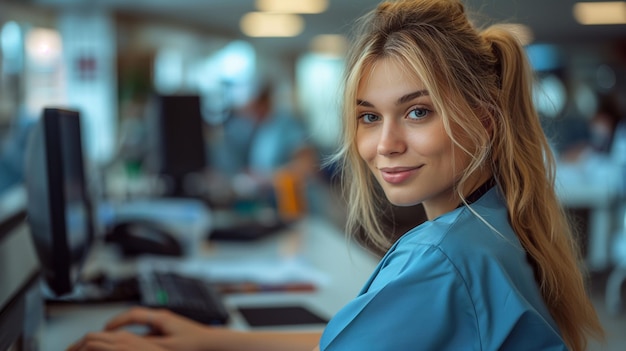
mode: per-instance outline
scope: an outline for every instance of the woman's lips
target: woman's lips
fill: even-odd
[[[416,167],[406,167],[380,168],[379,170],[384,181],[391,184],[398,184],[403,182],[414,175],[422,167],[420,166]]]

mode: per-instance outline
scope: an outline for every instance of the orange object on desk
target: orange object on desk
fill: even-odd
[[[306,212],[306,200],[303,180],[294,172],[285,169],[277,172],[274,177],[274,183],[278,212],[282,219],[288,221],[294,220],[302,217]]]

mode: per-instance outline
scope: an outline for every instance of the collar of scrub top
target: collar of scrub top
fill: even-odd
[[[466,197],[466,201],[464,204],[463,202],[458,205],[457,208],[467,205],[471,204],[479,199],[494,186],[495,186],[495,178],[491,177],[468,196]]]

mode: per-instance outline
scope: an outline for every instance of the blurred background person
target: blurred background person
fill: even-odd
[[[319,193],[319,188],[321,177],[318,150],[310,138],[310,133],[301,119],[294,113],[277,107],[275,88],[271,82],[263,80],[259,82],[250,100],[240,108],[236,108],[223,123],[217,136],[209,137],[209,163],[212,175],[211,189],[226,186],[232,190],[234,202],[268,202],[280,207],[280,197],[289,186],[292,190],[293,203],[294,211],[301,212],[319,208],[321,200],[315,198]]]
[[[618,101],[614,95],[606,94],[599,94],[598,99],[598,106],[593,115],[589,118],[587,131],[588,137],[583,141],[575,144],[562,151],[560,159],[564,162],[581,162],[590,157],[608,157],[612,152],[612,148],[618,126],[623,123],[623,118],[619,110]]]
[[[315,149],[309,139],[308,133],[303,123],[292,114],[286,111],[278,111],[275,107],[273,86],[269,83],[264,83],[259,87],[250,101],[241,108],[235,110],[229,118],[223,123],[223,136],[213,143],[210,163],[215,170],[232,175],[242,173],[247,173],[256,178],[263,180],[270,178],[273,172],[282,167],[290,166],[299,168],[303,166],[311,167],[301,170],[306,172],[315,170],[317,164],[315,155]],[[303,161],[313,161],[308,163]]]

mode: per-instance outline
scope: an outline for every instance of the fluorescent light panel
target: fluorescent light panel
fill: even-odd
[[[240,23],[240,27],[243,33],[251,37],[293,37],[299,35],[304,30],[304,21],[301,16],[290,14],[284,14],[257,12],[250,12],[242,17]]]
[[[256,0],[256,6],[259,11],[277,13],[288,13],[311,14],[316,14],[324,12],[328,7],[328,0]]]
[[[580,2],[575,4],[573,10],[574,16],[578,22],[584,25],[597,25],[620,24],[626,24],[626,1],[614,1],[612,2]]]

